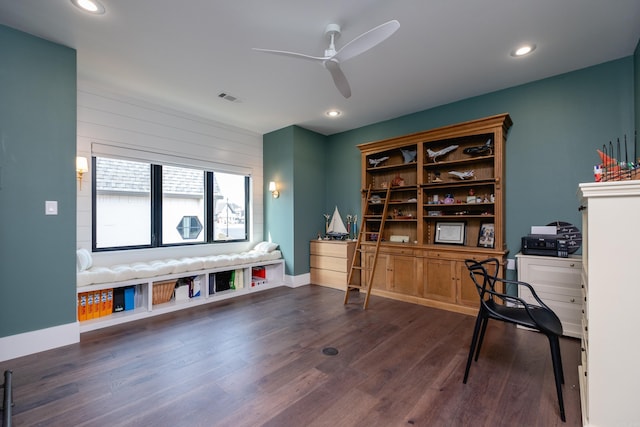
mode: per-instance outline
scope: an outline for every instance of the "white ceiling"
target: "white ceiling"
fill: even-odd
[[[263,134],[294,124],[328,135],[455,101],[632,55],[640,37],[640,0],[332,0],[314,1],[292,0],[186,0],[101,0],[106,9],[105,15],[95,16],[81,12],[67,0],[0,0],[0,23],[76,49],[79,80]],[[321,64],[253,51],[252,47],[284,50],[322,56],[328,44],[323,32],[328,23],[338,23],[343,29],[337,48],[366,31],[394,18],[402,25],[396,33],[375,48],[342,64],[353,94],[345,100],[333,85],[330,75]],[[510,51],[523,41],[537,44],[535,53],[525,58],[510,57]],[[330,119],[323,114],[334,107],[344,112],[338,119]],[[239,99],[232,103],[217,97],[222,91]]]

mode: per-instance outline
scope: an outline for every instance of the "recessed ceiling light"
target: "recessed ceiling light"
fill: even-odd
[[[95,14],[104,14],[105,10],[104,6],[97,0],[70,0],[74,5],[84,11]]]
[[[341,115],[341,112],[337,110],[330,110],[326,112],[326,115],[330,117],[337,117]]]
[[[526,44],[528,45],[523,45],[517,48],[511,52],[511,56],[518,57],[524,56],[529,54],[533,52],[536,48],[536,44]]]

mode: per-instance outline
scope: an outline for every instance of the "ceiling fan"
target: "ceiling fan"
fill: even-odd
[[[322,63],[325,68],[329,71],[338,90],[346,98],[351,97],[351,89],[345,75],[340,67],[340,63],[361,54],[377,45],[389,37],[400,28],[400,23],[396,20],[391,20],[372,29],[360,35],[336,51],[335,45],[335,41],[341,34],[340,26],[337,24],[328,24],[325,30],[325,36],[328,36],[330,40],[329,48],[325,50],[324,56],[313,56],[300,53],[268,49],[254,48],[254,50],[269,53],[310,60]]]

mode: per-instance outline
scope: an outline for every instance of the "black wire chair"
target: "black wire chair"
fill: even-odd
[[[566,421],[563,401],[562,386],[564,379],[559,342],[559,337],[562,336],[563,331],[561,322],[555,313],[540,299],[531,285],[524,282],[503,279],[498,277],[500,268],[498,259],[490,258],[483,261],[466,260],[465,264],[476,287],[480,298],[480,306],[474,329],[463,381],[466,385],[473,356],[475,351],[475,361],[477,362],[489,318],[527,327],[540,332],[546,335],[549,341],[561,420]],[[518,297],[496,291],[499,284],[506,285],[510,284],[528,289],[531,294],[538,304],[531,304]]]

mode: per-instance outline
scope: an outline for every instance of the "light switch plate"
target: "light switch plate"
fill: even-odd
[[[56,201],[45,201],[45,215],[57,215],[58,213],[58,202]]]

